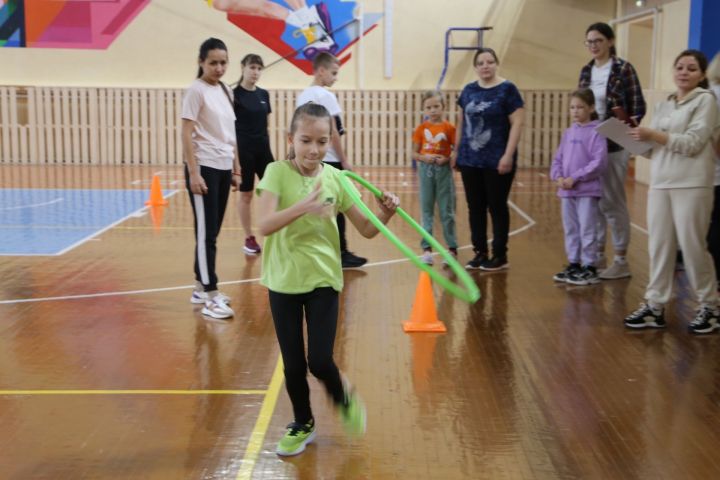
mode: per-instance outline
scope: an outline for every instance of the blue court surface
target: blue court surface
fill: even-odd
[[[123,190],[56,189],[0,189],[0,255],[22,256],[27,255],[60,255],[72,249],[142,210],[149,195],[146,189]]]

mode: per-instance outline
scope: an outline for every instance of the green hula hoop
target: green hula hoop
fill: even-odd
[[[428,233],[409,215],[401,208],[397,208],[396,213],[431,245],[447,263],[450,268],[465,288],[463,289],[428,265],[424,264],[414,252],[383,224],[364,202],[348,178],[357,182],[377,197],[382,197],[382,191],[356,173],[349,171],[342,171],[340,179],[343,187],[349,195],[354,203],[368,218],[371,222],[410,262],[423,271],[427,272],[433,280],[453,295],[460,299],[469,303],[475,303],[480,297],[480,292],[476,284],[470,276],[451,254],[432,236]]]

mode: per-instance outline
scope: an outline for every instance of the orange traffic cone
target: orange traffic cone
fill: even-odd
[[[415,298],[409,321],[403,323],[403,328],[405,332],[447,332],[446,328],[443,323],[439,321],[437,314],[431,282],[428,272],[421,272],[416,290]]]
[[[169,204],[163,197],[160,181],[159,175],[153,175],[150,193],[150,199],[144,203],[150,206],[161,206]]]

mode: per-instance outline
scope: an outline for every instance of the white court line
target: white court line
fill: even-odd
[[[57,203],[62,202],[64,199],[60,197],[50,201],[34,204],[23,205],[11,207],[6,207],[0,208],[0,210],[14,210],[28,208],[33,208],[51,205]]]
[[[183,290],[194,288],[195,284],[161,288],[98,293],[49,297],[22,299],[0,300],[0,305],[8,305],[26,303],[32,303],[52,301],[77,300],[117,296],[135,295]],[[529,223],[519,228],[509,232],[510,237],[516,235],[532,227],[538,223],[522,210],[513,201],[508,201],[508,205],[512,208],[524,219]],[[393,264],[410,261],[406,258],[399,259],[375,262],[365,264],[363,268],[373,267]],[[218,282],[218,285],[231,285],[258,282],[260,278]],[[457,248],[460,250],[471,249],[472,244]],[[489,244],[493,239],[488,239]]]
[[[60,256],[90,240],[100,235],[106,231],[123,222],[130,218],[138,216],[140,212],[147,210],[148,206],[145,206],[131,213],[96,232],[95,232],[67,247],[61,251],[51,256]],[[166,194],[164,198],[168,198],[176,194],[180,190],[174,190]]]
[[[630,225],[638,230],[642,232],[646,235],[649,235],[649,231],[644,228],[634,223],[631,223]]]
[[[4,254],[0,253],[0,257],[6,256],[25,257],[36,257],[41,256],[45,257],[60,256],[81,245],[91,240],[108,230],[130,218],[144,216],[147,211],[148,207],[146,206],[132,212],[115,222],[99,230],[92,233],[59,252],[54,254],[39,254],[35,253],[31,254]],[[169,198],[179,192],[179,190],[175,190],[168,192],[165,198]]]

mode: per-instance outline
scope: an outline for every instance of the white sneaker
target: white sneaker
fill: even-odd
[[[626,263],[621,264],[617,262],[613,262],[611,266],[604,270],[599,274],[599,279],[609,280],[626,278],[631,277],[631,273],[628,264]]]
[[[207,300],[201,312],[202,314],[218,319],[226,319],[234,316],[234,312],[225,300],[218,294],[211,299]]]
[[[193,290],[190,300],[192,304],[204,304],[208,299],[208,294],[203,291]],[[216,295],[223,299],[225,303],[230,304],[231,302],[230,297],[223,293],[220,292]]]
[[[425,264],[429,265],[433,265],[434,262],[433,257],[431,252],[427,251],[425,251],[421,257],[421,261]]]

